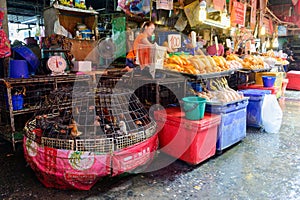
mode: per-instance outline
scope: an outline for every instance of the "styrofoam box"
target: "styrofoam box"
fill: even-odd
[[[74,66],[72,70],[73,71],[83,71],[81,72],[88,71],[92,71],[92,62],[90,61],[73,61]]]

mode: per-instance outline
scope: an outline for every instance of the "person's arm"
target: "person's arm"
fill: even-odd
[[[148,39],[146,36],[145,38],[141,39],[141,44],[149,45],[153,45]]]

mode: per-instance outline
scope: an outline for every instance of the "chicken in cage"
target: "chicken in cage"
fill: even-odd
[[[26,160],[37,173],[41,182],[50,187],[63,188],[89,189],[101,176],[114,175],[130,171],[148,163],[152,160],[158,147],[158,140],[156,128],[156,122],[150,117],[148,112],[143,106],[132,90],[124,88],[112,87],[107,87],[107,83],[113,83],[106,79],[104,84],[100,78],[100,83],[91,91],[84,85],[75,85],[54,90],[47,96],[41,104],[43,109],[37,112],[25,125],[24,149]],[[55,179],[49,179],[48,177],[52,172],[52,168],[55,168]],[[89,180],[82,181],[82,177]],[[72,173],[72,179],[68,173]],[[45,158],[49,160],[40,160]],[[132,155],[127,158],[130,153]],[[98,173],[96,177],[94,173]],[[86,88],[79,88],[82,86]]]

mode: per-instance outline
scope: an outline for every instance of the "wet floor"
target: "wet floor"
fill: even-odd
[[[153,172],[138,174],[127,174],[113,178],[106,178],[100,181],[89,191],[64,191],[46,188],[37,180],[35,175],[30,168],[26,164],[22,155],[22,147],[16,153],[12,153],[8,144],[2,142],[0,146],[0,164],[1,168],[0,177],[0,199],[54,199],[58,200],[63,199],[87,199],[91,200],[102,199],[180,199],[207,199],[211,200],[218,199],[258,200],[269,199],[275,200],[290,199],[300,199],[300,91],[287,91],[284,98],[279,100],[283,110],[283,120],[280,133],[267,133],[257,129],[248,129],[246,138],[241,142],[225,151],[220,155],[212,158],[196,166],[192,166],[178,160],[164,168]],[[162,160],[172,159],[161,152],[151,166],[159,165]]]

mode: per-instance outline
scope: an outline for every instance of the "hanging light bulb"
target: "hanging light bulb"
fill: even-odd
[[[206,7],[206,1],[204,0],[202,0],[199,5],[200,8],[199,13],[199,21],[201,21],[201,22],[206,20],[206,14],[207,16]]]

